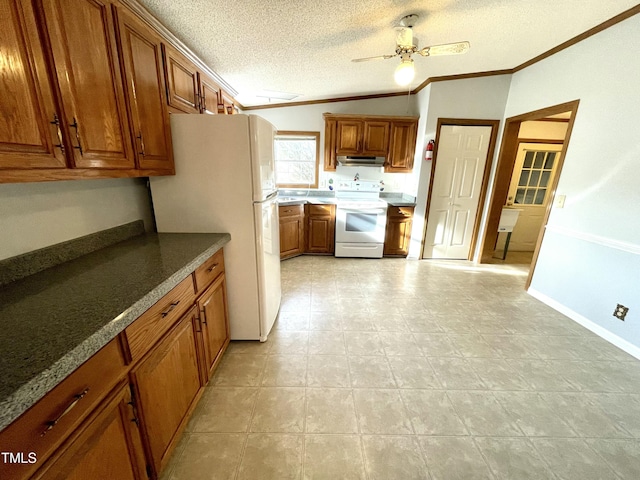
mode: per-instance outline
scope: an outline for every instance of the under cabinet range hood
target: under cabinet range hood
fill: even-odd
[[[366,167],[380,167],[384,166],[386,159],[385,157],[365,156],[337,156],[338,165],[343,166]]]

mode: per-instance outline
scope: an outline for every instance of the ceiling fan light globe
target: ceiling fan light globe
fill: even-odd
[[[394,73],[394,79],[397,84],[401,86],[406,86],[410,84],[413,80],[415,76],[415,70],[414,63],[412,59],[407,59],[409,60],[404,60],[399,64]]]

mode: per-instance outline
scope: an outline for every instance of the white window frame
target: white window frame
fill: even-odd
[[[277,131],[275,141],[277,141],[278,137],[285,137],[305,139],[305,138],[314,137],[316,145],[315,160],[314,178],[313,182],[301,183],[291,184],[293,183],[283,183],[279,182],[276,175],[277,186],[284,188],[318,188],[319,178],[319,164],[320,142],[320,132],[308,131]]]

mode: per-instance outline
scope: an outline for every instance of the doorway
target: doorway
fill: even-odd
[[[530,285],[545,229],[553,203],[576,113],[580,100],[573,101],[509,118],[505,122],[502,144],[498,158],[492,196],[491,196],[484,238],[481,243],[480,263],[491,263],[498,243],[498,228],[503,207],[515,202],[519,187],[521,187],[519,199],[525,207],[529,199],[534,207],[537,199],[542,202],[541,219],[536,220],[538,228],[533,234],[536,238],[531,255],[531,261],[525,289]],[[519,150],[526,150],[526,144],[539,143],[539,139],[523,138],[521,128],[525,122],[558,121],[564,117],[566,128],[562,140],[553,142],[558,145],[554,153],[551,147],[538,158],[537,167],[542,161],[542,167],[534,176],[533,172],[537,152],[545,152],[529,144],[529,150],[535,153],[530,158],[532,162],[526,172],[522,173],[522,166],[514,175]],[[545,162],[553,152],[553,169],[545,169]],[[545,187],[541,188],[540,183],[545,170],[549,171]],[[531,193],[528,192],[531,180]],[[526,159],[522,158],[523,166]]]
[[[438,119],[436,138],[426,212],[426,226],[422,241],[423,249],[421,258],[456,259],[468,259],[472,257],[478,235],[480,215],[482,211],[487,190],[488,174],[490,170],[497,136],[499,120],[446,119]]]

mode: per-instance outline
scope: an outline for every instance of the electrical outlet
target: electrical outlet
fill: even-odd
[[[617,305],[614,311],[613,316],[619,319],[620,320],[624,321],[627,313],[628,313],[629,308],[624,306],[625,305],[618,304]]]
[[[555,198],[554,206],[559,209],[564,208],[566,199],[566,195],[557,195]]]

